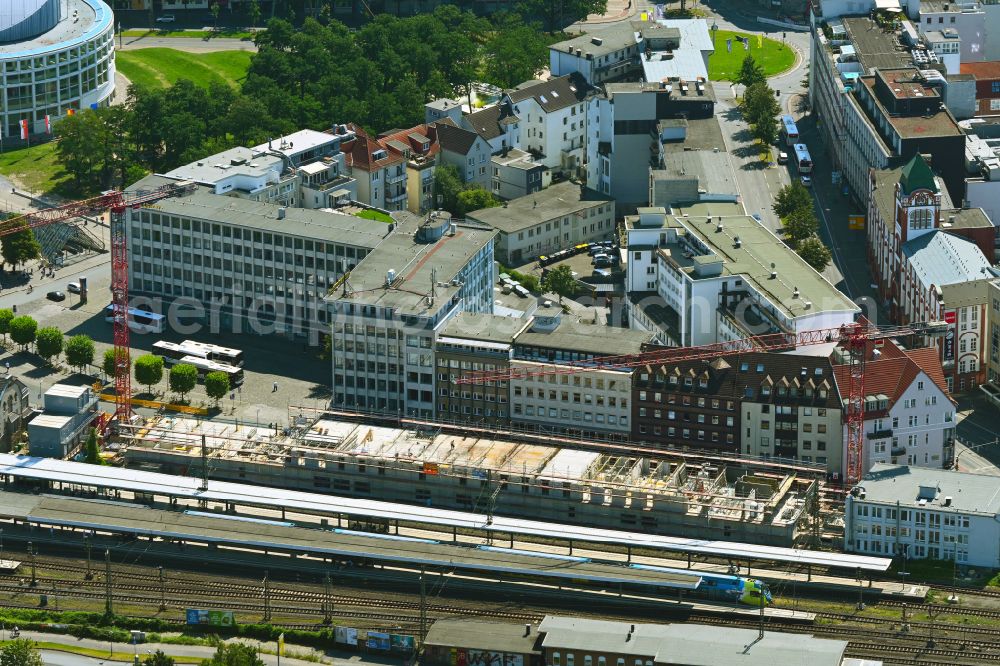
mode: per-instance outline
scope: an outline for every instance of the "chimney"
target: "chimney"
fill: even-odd
[[[793,291],[792,298],[794,299],[798,299],[800,295],[800,293],[798,287],[795,287]]]
[[[526,637],[530,635],[531,633],[531,624],[529,623],[525,623],[525,631],[524,636]]]

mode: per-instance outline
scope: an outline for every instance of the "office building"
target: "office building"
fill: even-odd
[[[471,384],[458,384],[454,380],[476,373],[504,372],[510,370],[514,339],[530,325],[530,320],[483,313],[460,312],[447,321],[439,330],[434,344],[437,396],[436,418],[441,421],[458,422],[489,427],[509,428],[511,422],[510,407],[510,383],[505,377]]]
[[[397,214],[395,227],[336,287],[326,302],[333,320],[333,405],[364,411],[413,415],[427,418],[435,416],[434,345],[438,329],[457,312],[491,313],[493,309],[494,231],[487,227],[453,222],[448,215],[440,212],[422,218],[405,212]]]
[[[276,333],[314,337],[329,330],[323,300],[331,286],[346,272],[352,270],[389,232],[387,224],[333,211],[292,208],[235,197],[215,195],[208,187],[200,187],[187,196],[163,199],[154,206],[128,211],[129,283],[134,305],[166,314],[174,307],[176,312],[226,330],[251,333]],[[177,181],[161,176],[149,176],[132,185],[129,190],[149,189]]]
[[[851,322],[860,309],[769,231],[744,212],[741,205],[732,203],[698,203],[667,214],[663,208],[648,208],[625,221],[629,244],[626,261],[627,283],[637,298],[630,298],[626,306],[630,326],[641,327],[641,319],[632,312],[639,294],[642,302],[663,305],[676,313],[675,321],[663,320],[671,340],[687,347],[741,339],[756,335],[777,332],[796,333],[839,326]]]
[[[553,366],[564,365],[567,371],[570,365],[603,356],[640,353],[652,339],[650,334],[583,322],[578,319],[562,316],[558,307],[537,310],[531,327],[517,335],[514,341],[512,369],[516,371],[510,381],[512,423],[530,427],[542,432],[568,433],[584,437],[599,436],[604,433],[615,433],[627,437],[631,431],[632,369],[627,367],[604,369],[575,373],[553,371]]]
[[[886,556],[904,555],[909,559],[951,560],[958,566],[972,566],[989,569],[1000,567],[1000,496],[997,492],[996,477],[984,475],[900,465],[876,464],[845,498],[845,551]]]
[[[505,202],[502,206],[477,210],[467,213],[467,219],[486,225],[497,230],[497,260],[507,266],[519,266],[542,255],[585,242],[608,239],[613,235],[615,227],[614,203],[611,198],[574,182],[564,181],[532,194]]]
[[[0,128],[5,139],[22,136],[22,132],[33,134],[47,133],[47,127],[71,112],[108,105],[115,94],[115,74],[114,17],[110,7],[101,0],[32,0],[4,3],[0,32]]]
[[[657,124],[657,157],[650,172],[649,206],[654,207],[668,207],[696,202],[725,201],[736,202],[740,195],[718,120],[713,117],[704,119],[666,119]]]

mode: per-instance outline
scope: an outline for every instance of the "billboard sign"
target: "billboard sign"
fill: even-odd
[[[865,215],[861,214],[853,214],[848,216],[848,228],[851,230],[865,230]]]
[[[335,629],[335,642],[343,644],[355,646],[357,645],[358,631],[354,628],[337,626]]]
[[[944,320],[946,324],[953,325],[956,323],[957,319],[956,311],[944,311]]]
[[[204,625],[218,627],[231,627],[235,625],[235,620],[234,613],[230,611],[195,609],[186,609],[186,623],[189,625]]]
[[[390,649],[390,635],[385,633],[375,632],[368,632],[367,637],[367,647],[372,650],[389,651]]]
[[[390,645],[392,651],[397,652],[409,653],[415,651],[415,637],[411,635],[406,635],[390,634]]]

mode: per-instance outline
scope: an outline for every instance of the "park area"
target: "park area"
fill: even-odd
[[[743,61],[747,55],[752,55],[757,63],[768,77],[787,71],[795,64],[795,53],[793,49],[780,41],[761,37],[757,34],[741,33],[723,30],[717,30],[714,36],[715,51],[708,61],[709,79],[716,81],[735,81],[739,76]],[[749,50],[745,49],[741,39],[747,39],[749,43]],[[731,51],[727,46],[728,41],[731,45]]]
[[[236,88],[246,75],[253,53],[249,51],[222,51],[203,53],[190,53],[168,48],[146,48],[118,52],[117,57],[117,68],[130,82],[153,88],[166,88],[180,79],[187,79],[199,86],[207,87],[213,82],[220,82]]]

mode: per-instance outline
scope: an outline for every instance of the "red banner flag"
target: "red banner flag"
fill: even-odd
[[[45,119],[45,125],[46,133],[51,134],[52,132],[50,117],[47,113]]]
[[[21,140],[28,140],[29,135],[28,124],[28,120],[24,119],[19,121],[20,126]]]

